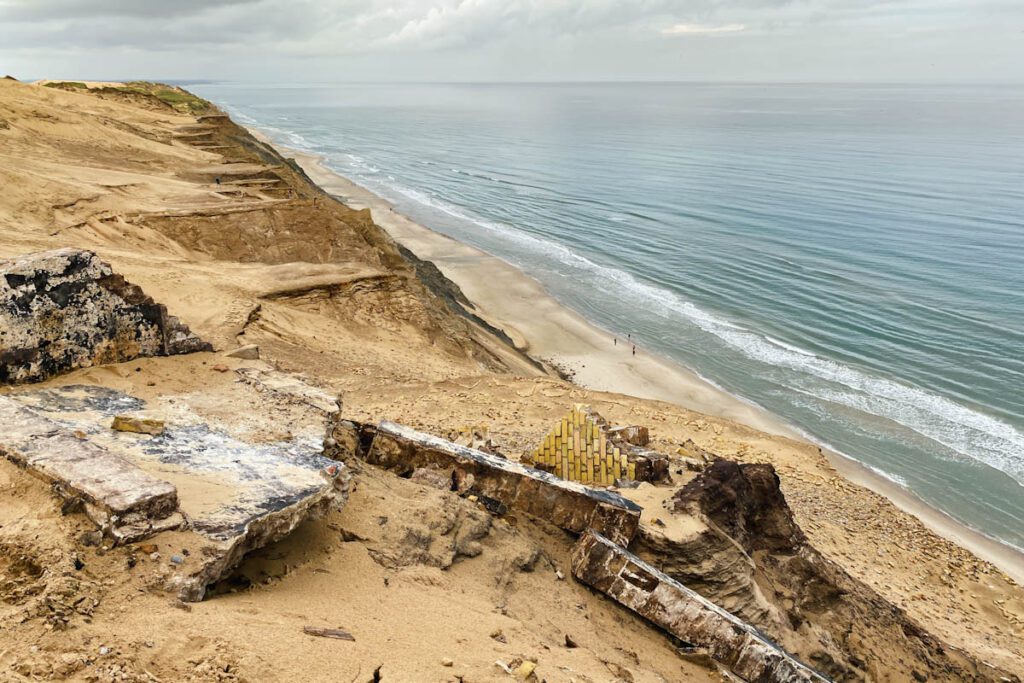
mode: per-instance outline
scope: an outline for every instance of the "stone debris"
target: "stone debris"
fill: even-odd
[[[165,425],[163,421],[155,419],[119,415],[114,417],[111,428],[116,431],[143,434],[147,434],[155,436],[161,435],[165,429]]]
[[[455,489],[464,496],[476,496],[490,512],[497,514],[517,510],[548,521],[577,535],[591,528],[626,545],[637,532],[641,507],[613,492],[588,487],[495,455],[475,450],[387,421],[378,426],[369,447],[364,450],[360,436],[362,428],[349,421],[337,420],[329,426],[328,438],[336,444],[334,454],[342,442],[356,444],[354,452],[370,463],[396,472],[401,475],[410,475],[419,468],[436,468],[452,472]],[[325,454],[331,455],[332,449],[325,449]]]
[[[690,646],[706,649],[712,658],[744,681],[762,683],[782,683],[825,682],[829,680],[804,665],[765,638],[751,626],[697,594],[598,533],[591,531],[581,537],[572,552],[572,572],[577,579],[606,595]]]
[[[117,275],[92,252],[78,249],[59,249],[0,261],[0,383],[36,382],[74,369],[131,360],[138,357],[161,356],[212,350],[211,346],[197,337],[162,305],[155,302],[138,288]]]
[[[610,438],[623,441],[636,446],[645,447],[650,443],[649,431],[647,427],[635,425],[624,426],[616,427],[607,429],[607,433]]]
[[[595,486],[613,486],[617,480],[629,480],[658,482],[668,479],[669,463],[665,456],[642,447],[650,441],[646,427],[632,426],[612,428],[604,418],[589,407],[577,405],[564,416],[545,437],[529,457],[529,464],[561,478]]]
[[[225,356],[244,360],[260,360],[260,351],[258,346],[254,344],[245,345],[226,353]]]
[[[0,421],[7,427],[0,437],[0,452],[37,475],[56,483],[63,496],[83,498],[88,515],[117,541],[137,541],[188,520],[187,528],[203,538],[202,553],[170,556],[176,571],[167,584],[184,601],[201,601],[208,585],[222,578],[247,552],[283,538],[301,522],[340,505],[347,499],[349,475],[345,465],[320,456],[320,444],[310,438],[276,443],[247,443],[203,423],[198,417],[169,425],[161,435],[147,438],[109,429],[110,420],[120,412],[145,410],[145,402],[114,390],[99,387],[72,385],[0,396]]]
[[[341,629],[331,628],[325,628],[310,626],[304,626],[303,631],[307,635],[343,640],[354,642],[355,640],[354,636],[350,633]]]

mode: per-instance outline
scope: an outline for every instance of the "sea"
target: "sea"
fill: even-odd
[[[1024,86],[932,85],[601,83],[501,84],[286,84],[206,83],[187,86],[283,145],[322,155],[326,165],[382,196],[419,223],[494,254],[539,280],[559,301],[621,338],[676,361],[717,386],[771,412],[816,441],[864,465],[964,524],[1017,549],[1024,549]]]

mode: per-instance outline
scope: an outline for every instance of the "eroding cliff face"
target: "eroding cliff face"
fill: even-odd
[[[760,629],[784,648],[825,674],[838,681],[887,680],[893,670],[906,672],[902,680],[966,681],[999,679],[1005,674],[965,656],[934,638],[902,611],[810,546],[787,504],[771,464],[741,464],[719,459],[677,492],[668,506],[675,514],[700,520],[688,533],[672,533],[644,526],[637,544],[637,554],[673,578]]]
[[[102,364],[124,362],[138,357],[161,356],[212,350],[211,346],[197,337],[164,307],[116,274],[92,252],[74,249],[60,249],[25,256],[0,262],[0,383],[18,383],[39,381],[70,370]]]

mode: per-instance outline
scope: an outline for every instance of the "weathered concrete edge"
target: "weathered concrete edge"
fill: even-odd
[[[338,463],[337,474],[322,473],[324,477],[333,484],[284,508],[251,520],[243,533],[215,546],[219,552],[210,556],[197,570],[188,574],[179,574],[171,579],[169,589],[177,592],[178,598],[185,602],[199,602],[203,599],[209,586],[226,577],[243,559],[246,554],[287,537],[304,521],[318,519],[333,510],[341,509],[348,498],[351,476],[344,464]]]
[[[578,495],[583,495],[601,502],[639,514],[643,509],[632,501],[613,492],[562,479],[554,475],[499,456],[477,450],[389,421],[382,421],[378,427],[378,433],[384,433],[420,443],[425,446],[446,452],[454,457],[472,460],[490,467],[503,470],[521,476],[531,478]]]
[[[591,530],[581,536],[572,552],[572,573],[578,580],[600,591],[672,635],[709,650],[713,658],[729,668],[738,668],[732,672],[749,680],[777,683],[796,683],[801,682],[830,683],[829,679],[816,672],[773,643],[753,627],[657,569],[595,531]],[[661,586],[667,586],[684,600],[696,605],[706,616],[700,621],[716,620],[742,634],[743,638],[739,651],[732,651],[728,658],[722,656],[721,642],[693,642],[692,634],[685,637],[671,630],[648,615],[642,614],[621,597],[624,593],[645,594],[644,590],[621,576],[621,572],[632,565],[647,573],[658,582],[646,592],[645,602],[653,600],[655,590]],[[602,588],[587,580],[585,570],[598,560],[593,555],[596,548],[603,552],[605,558],[611,557],[624,563],[619,573],[602,576],[609,584]],[[670,615],[670,610],[658,603],[652,613]]]

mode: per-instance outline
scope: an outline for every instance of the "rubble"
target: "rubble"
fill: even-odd
[[[162,305],[155,302],[138,288],[117,275],[92,252],[78,249],[59,249],[0,261],[0,383],[36,382],[78,368],[125,361],[144,356],[161,356],[212,350],[211,346],[197,337]]]
[[[433,467],[453,473],[453,487],[465,496],[475,495],[492,512],[499,515],[515,509],[546,520],[577,535],[591,528],[627,545],[638,530],[640,511],[639,506],[613,492],[587,487],[494,455],[475,450],[390,422],[382,422],[377,428],[370,445],[364,452],[359,436],[362,428],[350,422],[339,420],[332,423],[328,436],[336,445],[333,452],[337,453],[340,442],[355,444],[354,452],[373,464],[409,477],[419,468]]]
[[[743,680],[761,683],[781,683],[824,682],[828,680],[804,665],[770,642],[752,627],[656,569],[600,534],[590,531],[582,536],[572,552],[572,574],[582,582],[603,593],[689,645],[707,649],[711,657]]]

